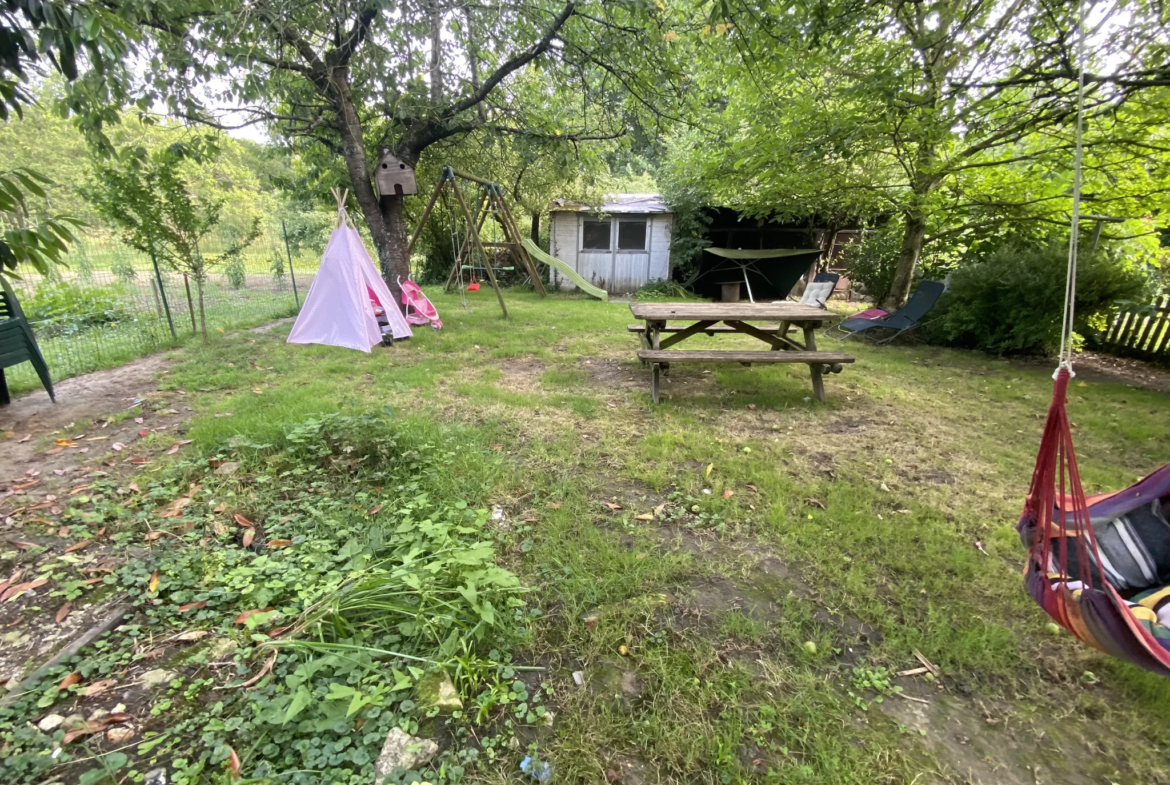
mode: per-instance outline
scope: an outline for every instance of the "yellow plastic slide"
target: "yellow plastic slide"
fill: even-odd
[[[522,244],[534,260],[541,262],[553,268],[570,280],[580,289],[590,295],[603,301],[608,301],[608,295],[606,291],[588,283],[575,271],[565,263],[543,251],[530,239],[523,239]]]

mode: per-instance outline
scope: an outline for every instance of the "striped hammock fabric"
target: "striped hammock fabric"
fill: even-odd
[[[1086,498],[1081,485],[1065,406],[1070,375],[1064,366],[1058,373],[1028,496],[1017,529],[1029,553],[1024,582],[1030,594],[1051,618],[1086,644],[1151,671],[1170,676],[1170,627],[1163,621],[1170,622],[1170,527],[1166,515],[1170,510],[1170,463],[1125,490]]]

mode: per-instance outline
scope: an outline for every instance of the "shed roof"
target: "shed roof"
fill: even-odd
[[[554,199],[550,207],[550,211],[596,212],[606,214],[665,214],[672,213],[660,194],[639,193],[605,195],[603,203],[598,207],[563,199]]]

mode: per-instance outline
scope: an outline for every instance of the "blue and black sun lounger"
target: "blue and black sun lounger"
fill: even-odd
[[[934,307],[945,290],[945,283],[938,281],[923,281],[918,286],[904,307],[894,313],[878,319],[849,319],[831,328],[846,333],[846,337],[854,335],[861,335],[876,343],[888,343],[907,331],[916,328],[921,321]],[[876,334],[869,332],[876,329],[893,332],[888,335],[884,332]]]

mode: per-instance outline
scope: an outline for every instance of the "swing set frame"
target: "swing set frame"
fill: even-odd
[[[435,205],[448,189],[452,191],[467,228],[467,234],[456,254],[444,291],[448,291],[452,283],[461,276],[464,259],[473,261],[477,252],[498,299],[504,318],[508,318],[508,311],[490,259],[485,247],[504,247],[512,249],[540,296],[546,295],[535,264],[524,247],[513,215],[505,199],[500,185],[444,165],[419,223],[408,244],[407,252],[409,256],[433,212]],[[503,232],[504,242],[484,242],[481,233],[489,215],[493,217]],[[473,183],[480,188],[473,213],[460,185],[460,180]]]

